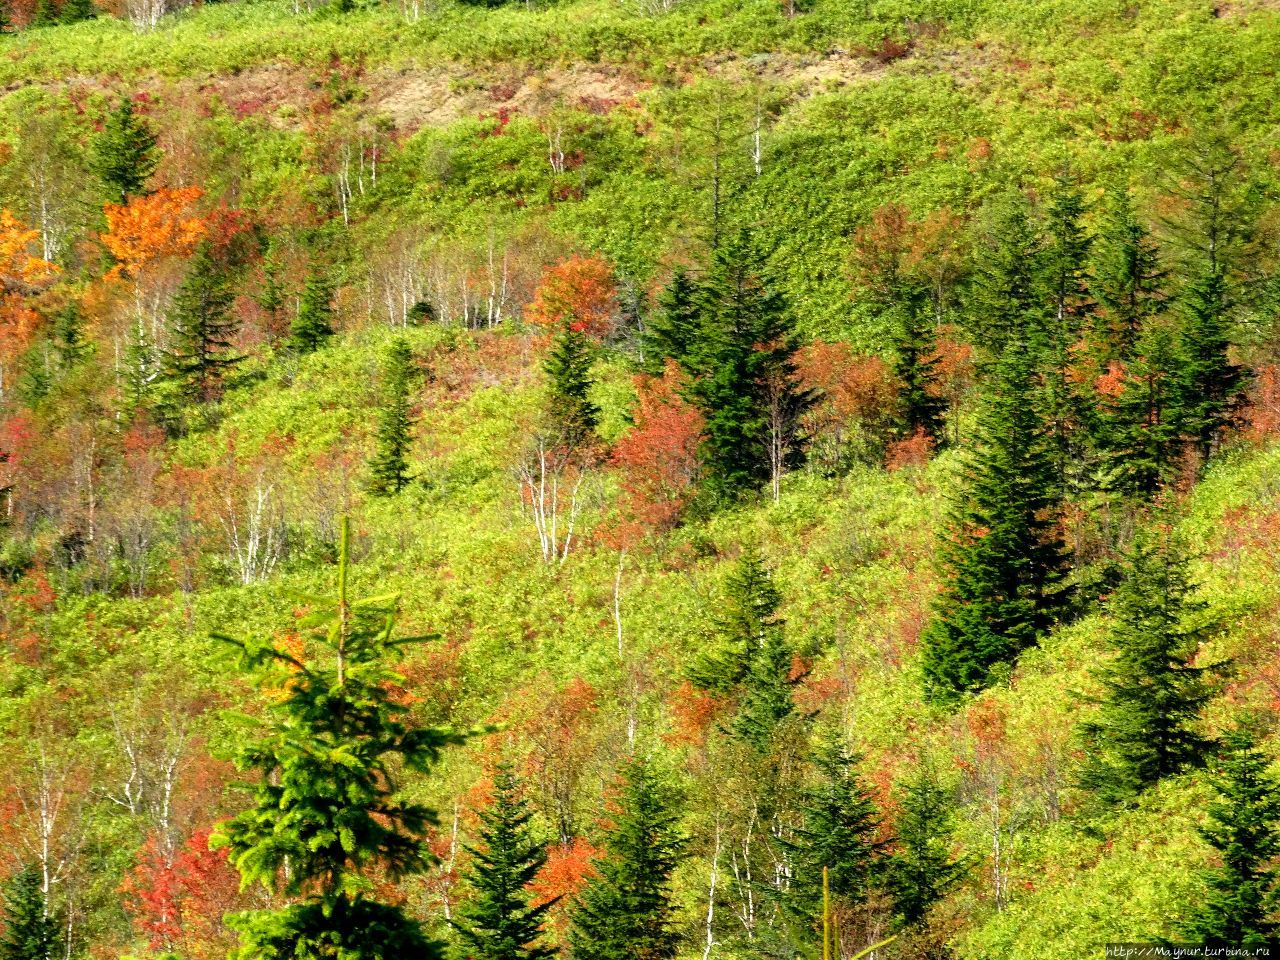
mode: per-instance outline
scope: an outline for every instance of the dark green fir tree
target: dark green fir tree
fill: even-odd
[[[1185,213],[1165,223],[1180,254],[1183,285],[1175,301],[1180,322],[1179,386],[1187,436],[1203,459],[1214,453],[1239,410],[1246,374],[1231,356],[1233,333],[1242,290],[1237,275],[1254,216],[1241,156],[1222,131],[1212,131],[1195,136],[1174,167],[1178,179],[1172,191]]]
[[[1093,304],[1087,282],[1091,239],[1083,226],[1088,209],[1075,177],[1066,169],[1056,177],[1044,214],[1044,239],[1040,261],[1041,281],[1050,311],[1044,334],[1045,355],[1041,363],[1043,417],[1048,427],[1053,470],[1060,482],[1063,496],[1078,493],[1088,482],[1093,461],[1090,439],[1096,431],[1093,424],[1095,404],[1079,383],[1076,354]]]
[[[303,652],[264,640],[241,641],[217,636],[238,649],[242,667],[253,673],[270,693],[260,733],[236,754],[239,769],[258,773],[253,806],[220,825],[210,844],[225,849],[246,884],[260,884],[280,897],[281,907],[237,914],[230,919],[242,938],[236,960],[277,960],[281,958],[341,958],[345,960],[437,960],[442,951],[398,905],[378,898],[379,884],[424,874],[434,862],[422,835],[437,820],[431,810],[400,795],[397,784],[403,771],[429,772],[445,746],[461,740],[452,733],[413,725],[398,700],[404,680],[391,668],[406,644],[432,639],[395,637],[394,597],[354,602],[349,595],[349,521],[342,519],[336,600],[324,601],[306,623],[316,629]]]
[[[679,829],[675,796],[646,760],[633,760],[624,770],[615,809],[611,815],[613,825],[604,838],[604,855],[595,862],[596,874],[588,882],[573,911],[569,939],[571,956],[576,960],[669,960],[677,955],[680,937],[677,925],[677,902],[671,887],[671,875],[682,859],[686,841]]]
[[[685,270],[676,270],[658,298],[657,308],[645,328],[642,339],[643,369],[653,375],[661,374],[669,360],[673,360],[688,372],[691,356],[699,337],[701,318],[698,306],[698,286]]]
[[[941,440],[944,404],[937,383],[936,327],[941,314],[947,282],[936,273],[939,262],[922,240],[921,227],[910,222],[906,208],[894,203],[880,209],[869,226],[859,231],[855,248],[855,272],[859,298],[875,311],[880,327],[887,332],[893,344],[893,366],[902,412],[901,435],[908,436],[921,433],[933,441]]]
[[[1186,432],[1203,458],[1216,451],[1225,432],[1234,420],[1243,400],[1246,372],[1231,357],[1231,323],[1228,279],[1221,270],[1207,269],[1204,274],[1193,279],[1182,291],[1179,301],[1182,322],[1179,355],[1179,401]]]
[[[1182,460],[1184,418],[1179,387],[1179,363],[1176,334],[1165,318],[1153,317],[1145,320],[1132,354],[1124,363],[1112,394],[1100,397],[1095,440],[1107,465],[1108,485],[1130,497],[1151,498],[1175,479]]]
[[[244,358],[232,353],[232,341],[238,325],[232,311],[234,292],[225,270],[207,244],[202,244],[191,261],[186,275],[174,299],[171,313],[172,345],[165,357],[165,377],[175,388],[180,401],[188,405],[212,401],[220,395],[226,374]]]
[[[459,956],[468,960],[547,960],[558,953],[543,942],[543,923],[555,900],[532,906],[529,886],[547,860],[545,845],[533,836],[531,825],[532,813],[510,764],[502,764],[494,776],[491,805],[480,813],[479,845],[467,848],[473,860],[466,880],[474,893],[460,905],[454,924],[464,944]]]
[[[148,180],[160,162],[157,140],[148,123],[136,113],[132,100],[126,97],[107,117],[100,132],[93,139],[91,145],[91,159],[93,170],[105,185],[107,200],[116,203],[126,203],[129,197],[143,193]]]
[[[795,358],[798,342],[782,298],[764,283],[762,264],[747,234],[741,233],[723,243],[716,251],[706,279],[699,287],[696,306],[701,316],[698,340],[689,350],[690,394],[705,419],[703,452],[708,490],[728,499],[759,489],[768,480],[776,482],[783,468],[794,466],[800,455],[799,446],[790,442],[800,416],[814,399],[797,385]]]
[[[1136,353],[1139,336],[1149,321],[1163,309],[1163,288],[1167,272],[1162,266],[1158,247],[1146,226],[1138,219],[1129,191],[1122,189],[1112,189],[1101,220],[1097,238],[1092,248],[1091,292],[1100,309],[1095,318],[1092,345],[1098,354],[1097,365],[1104,374],[1112,361],[1128,362]]]
[[[716,622],[717,642],[712,649],[696,661],[690,672],[694,682],[706,689],[737,698],[737,708],[730,730],[760,751],[766,749],[779,725],[796,711],[791,692],[800,679],[793,674],[793,652],[785,636],[785,622],[777,613],[781,598],[760,553],[754,547],[746,546],[727,582],[725,595]]]
[[[64,0],[60,16],[61,22],[67,24],[79,22],[95,18],[99,12],[92,0]]]
[[[936,773],[928,767],[922,767],[909,779],[899,797],[899,814],[895,825],[896,839],[895,848],[886,865],[887,886],[892,896],[898,923],[903,926],[912,926],[924,920],[930,908],[945,896],[967,873],[970,864],[952,854],[956,823],[954,798],[938,781]]]
[[[1217,853],[1222,863],[1205,874],[1207,894],[1195,904],[1182,926],[1182,935],[1190,942],[1211,947],[1249,948],[1274,947],[1280,940],[1280,925],[1275,918],[1279,902],[1280,866],[1280,786],[1269,772],[1271,762],[1246,729],[1234,729],[1225,737],[1222,750],[1213,764],[1213,780],[1219,796],[1209,807],[1209,823],[1200,832]]]
[[[313,269],[307,279],[300,301],[298,312],[291,325],[289,341],[289,346],[298,353],[310,353],[322,348],[334,334],[333,283],[323,271]]]
[[[1026,314],[1014,317],[1009,330],[1001,337],[1003,349],[991,372],[978,418],[976,438],[965,454],[958,488],[953,495],[948,537],[942,548],[943,588],[923,637],[925,686],[931,698],[947,700],[989,684],[992,670],[1035,643],[1069,609],[1070,593],[1066,583],[1067,557],[1058,520],[1060,485],[1039,408],[1035,363],[1038,352],[1032,348],[1030,326]]]
[[[1143,532],[1136,537],[1127,556],[1123,579],[1109,605],[1114,621],[1110,636],[1114,657],[1097,672],[1104,689],[1097,718],[1080,726],[1086,755],[1079,782],[1105,804],[1126,803],[1160,780],[1202,763],[1212,745],[1198,730],[1199,713],[1211,696],[1211,668],[1192,665],[1208,629],[1202,621],[1203,603],[1195,598],[1184,553],[1169,534]]]
[[[1020,191],[1009,191],[993,200],[984,214],[983,241],[974,265],[967,305],[967,324],[975,342],[981,346],[985,364],[991,364],[1001,358],[1006,346],[1020,339],[1031,337],[1025,346],[1042,350],[1046,313],[1040,282],[1043,272],[1044,243],[1033,222],[1030,204]]]
[[[65,370],[73,369],[92,352],[92,345],[85,335],[85,324],[83,311],[78,302],[72,301],[55,314],[51,326],[51,340],[61,366]]]
[[[32,865],[20,870],[7,881],[1,894],[3,901],[3,925],[0,935],[0,960],[55,960],[63,955],[60,925],[50,912],[42,881],[41,871]]]
[[[553,337],[543,367],[549,388],[547,412],[550,418],[560,429],[565,442],[572,448],[589,442],[597,425],[599,411],[590,396],[593,380],[591,374],[593,355],[592,345],[586,334],[567,323],[563,323]]]
[[[940,361],[936,351],[936,333],[934,313],[926,296],[917,296],[904,304],[898,314],[894,332],[893,370],[900,389],[902,412],[903,434],[908,437],[920,433],[936,444],[943,438],[943,421],[945,402],[939,389],[937,367]]]
[[[802,791],[800,805],[803,821],[785,845],[791,856],[793,875],[787,895],[789,908],[806,925],[820,923],[823,897],[823,867],[827,868],[830,895],[838,912],[863,903],[878,879],[878,866],[886,844],[879,838],[880,820],[874,799],[857,772],[862,759],[841,740],[832,739],[818,744],[813,755],[816,780]]]
[[[412,440],[411,431],[412,424],[411,407],[414,366],[412,351],[403,337],[395,337],[389,344],[383,370],[382,401],[378,416],[375,452],[369,463],[371,492],[380,496],[394,495],[402,491],[412,479],[409,469],[408,455]]]

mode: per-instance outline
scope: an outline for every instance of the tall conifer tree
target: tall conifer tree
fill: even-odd
[[[689,351],[692,376],[689,386],[691,399],[699,406],[705,420],[703,449],[709,489],[721,496],[734,497],[759,488],[773,474],[770,445],[775,426],[770,423],[770,410],[775,409],[793,424],[813,399],[796,386],[795,355],[798,343],[782,298],[764,283],[762,265],[747,235],[742,232],[716,249],[708,275],[699,288],[697,307],[701,317],[698,341]]]
[[[604,856],[596,862],[596,875],[589,880],[573,912],[569,943],[573,960],[668,960],[676,956],[680,937],[675,925],[677,907],[670,876],[684,856],[685,839],[679,829],[675,798],[646,760],[633,760],[624,770],[612,826],[604,840]]]
[[[404,337],[396,336],[389,344],[383,369],[382,402],[379,412],[375,452],[369,465],[371,475],[370,490],[377,495],[384,496],[399,493],[412,480],[407,459],[411,441],[411,393],[413,370],[413,355]]]
[[[1167,224],[1182,255],[1183,284],[1177,302],[1181,326],[1179,367],[1181,404],[1188,436],[1203,458],[1213,453],[1239,408],[1246,375],[1230,354],[1240,289],[1234,276],[1249,233],[1251,217],[1242,159],[1222,131],[1214,131],[1193,140],[1176,166],[1179,179],[1172,191],[1185,207],[1184,215]]]
[[[1162,266],[1159,250],[1150,232],[1138,218],[1129,192],[1124,189],[1112,189],[1109,194],[1096,241],[1092,248],[1091,291],[1101,311],[1093,341],[1100,353],[1099,366],[1105,371],[1110,361],[1128,362],[1134,355],[1140,335],[1149,320],[1161,312],[1163,303],[1163,285],[1168,272]]]
[[[402,770],[427,773],[446,745],[459,742],[459,736],[411,724],[397,698],[404,680],[390,666],[406,644],[433,638],[396,638],[394,597],[353,602],[349,595],[349,521],[342,519],[336,600],[325,602],[307,622],[316,629],[304,651],[258,639],[243,641],[217,636],[238,649],[242,666],[253,673],[270,692],[261,734],[237,753],[237,766],[259,774],[252,807],[220,825],[210,843],[226,849],[245,883],[259,884],[280,896],[284,906],[238,914],[231,921],[242,937],[237,960],[332,957],[344,960],[436,960],[441,952],[401,907],[378,898],[378,883],[423,874],[434,861],[422,836],[435,819],[433,811],[400,795],[397,784]]]
[[[1183,448],[1183,410],[1180,402],[1177,342],[1175,333],[1165,318],[1147,318],[1137,339],[1133,354],[1126,360],[1118,394],[1101,398],[1096,439],[1108,462],[1113,486],[1129,496],[1150,498],[1176,477]]]
[[[996,198],[985,212],[984,237],[980,256],[976,258],[967,304],[967,323],[975,342],[982,347],[987,365],[1000,357],[1007,345],[1026,338],[1026,348],[1042,348],[1046,312],[1040,287],[1044,245],[1032,219],[1030,205],[1021,192],[1012,191]]]
[[[887,885],[892,895],[899,923],[907,927],[922,921],[931,907],[945,896],[950,889],[963,878],[969,867],[967,861],[954,857],[951,849],[955,828],[955,806],[952,798],[931,769],[925,767],[916,772],[902,790],[899,803],[900,812],[895,825],[896,845],[886,865]]]
[[[949,536],[943,548],[944,587],[935,605],[934,618],[924,634],[924,668],[927,689],[934,698],[945,699],[986,686],[995,665],[1009,661],[1040,638],[1067,609],[1070,594],[1066,587],[1067,561],[1058,518],[1060,486],[1039,411],[1035,362],[1039,353],[1032,346],[1029,318],[1025,314],[1012,317],[979,414],[976,439],[965,453],[958,491],[953,494]]]
[[[545,845],[532,836],[530,824],[532,814],[511,766],[504,763],[495,774],[491,805],[480,813],[480,846],[467,848],[474,861],[467,879],[474,892],[459,908],[455,925],[465,945],[462,955],[468,960],[545,960],[556,955],[556,951],[541,942],[544,919],[555,900],[531,907],[529,886],[546,862]]]
[[[108,201],[125,204],[129,197],[143,193],[148,180],[158,165],[159,155],[156,137],[145,120],[136,114],[132,100],[126,97],[106,119],[101,130],[91,142],[91,160],[94,171],[105,185]]]
[[[855,240],[854,269],[860,299],[872,306],[893,344],[893,372],[900,388],[903,433],[908,436],[921,431],[932,440],[941,439],[941,420],[944,404],[937,388],[937,364],[935,334],[946,283],[937,273],[939,251],[931,248],[925,228],[911,221],[905,206],[890,203],[874,212],[871,223],[859,230]]]
[[[878,838],[879,816],[873,796],[858,775],[860,759],[844,742],[829,740],[818,745],[814,754],[815,781],[802,792],[800,803],[803,821],[786,845],[791,854],[794,875],[787,895],[789,904],[796,915],[811,923],[820,917],[823,894],[823,867],[827,868],[830,894],[840,908],[853,907],[865,900],[877,879],[876,870],[886,845]]]
[[[795,711],[792,690],[799,679],[792,676],[793,653],[786,639],[783,619],[777,613],[781,598],[759,551],[751,546],[745,548],[728,580],[725,596],[716,621],[719,644],[696,661],[690,672],[695,683],[705,688],[737,697],[738,707],[731,730],[761,751],[767,747],[778,725]]]
[[[1044,416],[1049,431],[1054,467],[1064,495],[1076,492],[1084,485],[1090,458],[1090,438],[1095,432],[1093,425],[1094,404],[1077,383],[1075,353],[1093,306],[1088,288],[1088,268],[1091,239],[1083,226],[1088,209],[1077,182],[1068,169],[1056,176],[1044,216],[1044,244],[1040,262],[1042,283],[1049,308],[1042,368]]]
[[[235,296],[224,268],[214,256],[208,244],[201,244],[173,301],[171,320],[173,325],[172,346],[165,358],[165,374],[176,387],[179,397],[188,405],[214,400],[221,390],[225,373],[244,358],[231,353],[232,341],[237,325],[231,309]]]
[[[1143,532],[1135,538],[1126,561],[1125,576],[1110,605],[1115,620],[1110,639],[1116,656],[1098,671],[1104,690],[1098,718],[1081,726],[1087,753],[1080,784],[1093,791],[1104,804],[1125,803],[1163,778],[1203,762],[1211,744],[1197,729],[1199,713],[1213,692],[1208,682],[1209,669],[1191,665],[1207,630],[1199,620],[1203,604],[1195,598],[1184,554],[1170,537]]]
[[[593,383],[591,375],[592,352],[591,343],[585,334],[567,322],[561,325],[554,336],[543,368],[549,383],[548,412],[552,420],[559,425],[568,444],[575,447],[589,440],[596,428],[599,411],[589,394]]]
[[[1,894],[3,902],[3,927],[0,933],[0,960],[56,960],[63,955],[60,925],[51,914],[42,886],[41,872],[35,867],[30,865],[20,870],[7,881]]]
[[[1280,786],[1268,771],[1271,764],[1246,729],[1231,730],[1214,765],[1214,783],[1219,797],[1209,805],[1209,822],[1200,832],[1221,858],[1221,865],[1207,872],[1207,896],[1199,901],[1181,927],[1184,935],[1189,941],[1211,947],[1274,947],[1280,938],[1280,924],[1273,919],[1280,904],[1280,867],[1275,866],[1280,853]]]
[[[662,372],[668,360],[675,360],[684,370],[689,371],[692,354],[699,339],[701,318],[697,303],[698,286],[685,270],[676,270],[658,298],[657,308],[645,329],[643,339],[643,366],[647,372],[656,375]]]
[[[334,291],[332,281],[320,269],[313,269],[307,279],[300,301],[298,312],[291,325],[289,343],[290,347],[298,353],[310,353],[322,348],[334,334],[333,320],[334,314],[332,303]]]

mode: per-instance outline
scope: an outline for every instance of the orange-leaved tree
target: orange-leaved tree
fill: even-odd
[[[682,373],[674,361],[670,360],[660,377],[637,377],[637,403],[633,413],[634,426],[615,444],[612,461],[622,470],[623,510],[628,520],[647,531],[662,532],[674,527],[693,493],[700,469],[699,449],[705,420],[699,410],[682,396]]]
[[[165,257],[189,257],[208,232],[207,222],[194,212],[193,207],[204,193],[199,187],[192,186],[187,188],[161,189],[144,196],[131,197],[126,204],[105,203],[103,211],[109,228],[100,238],[116,262],[107,275],[113,279],[124,276],[135,278],[150,264]]]
[[[9,365],[27,348],[39,322],[39,315],[30,307],[29,298],[57,275],[59,268],[32,253],[38,238],[38,231],[28,227],[7,209],[0,208],[0,391],[4,387]]]
[[[539,326],[554,327],[567,322],[573,330],[599,339],[609,333],[616,313],[616,286],[611,265],[600,255],[575,255],[547,269],[535,293],[533,301],[526,307],[525,318]]]

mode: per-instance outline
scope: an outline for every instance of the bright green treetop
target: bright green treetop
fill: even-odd
[[[395,699],[403,681],[388,665],[405,645],[431,639],[394,637],[395,597],[386,596],[353,602],[347,597],[349,521],[343,519],[336,600],[315,600],[318,611],[305,622],[315,628],[308,651],[295,653],[270,641],[221,639],[239,648],[241,662],[273,696],[259,737],[238,752],[237,766],[260,773],[253,806],[220,826],[211,843],[227,850],[245,885],[259,884],[291,901],[280,909],[246,912],[232,919],[243,937],[237,960],[332,958],[339,960],[436,960],[441,951],[402,909],[375,897],[375,883],[424,873],[433,861],[421,835],[436,819],[432,810],[399,797],[397,785],[399,770],[428,771],[444,746],[462,741],[460,736],[443,730],[415,728]]]

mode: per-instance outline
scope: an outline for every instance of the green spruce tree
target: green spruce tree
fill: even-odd
[[[673,360],[688,372],[692,352],[699,338],[701,317],[698,307],[698,286],[685,270],[676,270],[658,298],[657,308],[644,330],[642,340],[642,367],[650,374],[661,374],[668,360]]]
[[[232,343],[238,324],[231,309],[235,297],[229,278],[208,244],[201,244],[174,299],[171,313],[172,345],[165,357],[165,377],[174,386],[178,398],[185,405],[207,403],[220,395],[227,372],[245,358],[231,353]]]
[[[1015,315],[1002,337],[1003,349],[991,372],[979,416],[975,441],[965,453],[959,486],[952,498],[949,535],[942,549],[943,588],[923,637],[925,683],[930,696],[944,701],[988,685],[993,669],[1032,645],[1068,610],[1067,559],[1058,518],[1060,484],[1039,410],[1035,351],[1028,316]]]
[[[880,818],[873,796],[857,774],[861,758],[841,740],[833,739],[818,744],[812,759],[817,780],[802,791],[800,804],[803,821],[785,845],[791,856],[792,878],[787,894],[788,907],[807,926],[812,926],[821,917],[824,866],[828,871],[830,895],[837,910],[846,910],[863,902],[878,881],[878,866],[886,844],[879,838]]]
[[[1219,797],[1209,805],[1209,822],[1200,832],[1221,858],[1221,865],[1206,872],[1207,895],[1198,901],[1181,927],[1187,941],[1211,947],[1254,948],[1275,946],[1280,940],[1280,924],[1274,919],[1280,903],[1280,868],[1275,864],[1280,854],[1280,785],[1268,772],[1271,762],[1244,728],[1229,732],[1214,766],[1214,783]]]
[[[386,496],[399,493],[412,479],[407,458],[411,444],[411,397],[414,369],[412,350],[403,337],[396,336],[389,344],[383,370],[382,401],[379,413],[375,452],[369,463],[371,477],[370,489],[375,495]]]
[[[242,937],[236,960],[276,960],[280,958],[341,958],[345,960],[434,960],[442,954],[400,906],[377,898],[378,883],[424,874],[434,861],[422,836],[436,818],[431,810],[400,795],[397,784],[402,771],[428,772],[446,745],[461,742],[457,735],[412,725],[398,699],[404,681],[390,666],[406,644],[433,638],[398,639],[394,634],[394,597],[352,602],[349,593],[349,521],[342,519],[336,601],[327,601],[307,622],[316,629],[305,651],[297,653],[266,640],[240,641],[217,635],[239,651],[241,664],[270,691],[261,733],[237,753],[238,768],[259,774],[252,807],[220,825],[210,844],[226,850],[246,884],[260,884],[282,898],[282,907],[238,914],[230,920]]]
[[[671,887],[671,875],[683,857],[685,838],[681,835],[674,796],[647,760],[633,760],[624,770],[612,826],[604,838],[604,856],[595,862],[596,874],[588,882],[573,911],[569,942],[573,960],[669,960],[677,955],[680,937],[676,924],[677,902]]]
[[[1204,459],[1216,450],[1240,406],[1246,373],[1231,357],[1234,328],[1242,291],[1236,275],[1252,226],[1251,196],[1240,155],[1222,130],[1196,136],[1173,165],[1178,180],[1170,190],[1186,212],[1165,224],[1180,254],[1182,286],[1175,300],[1180,324],[1179,390],[1185,428],[1192,445]]]
[[[551,420],[558,425],[564,440],[572,448],[589,442],[597,425],[599,411],[590,396],[593,381],[591,371],[593,349],[590,341],[585,334],[566,321],[559,327],[552,340],[543,368],[549,384],[548,413]]]
[[[1096,319],[1092,343],[1098,355],[1097,365],[1104,373],[1112,360],[1127,362],[1136,354],[1139,337],[1149,321],[1162,311],[1164,295],[1163,286],[1168,272],[1162,266],[1159,250],[1150,232],[1138,219],[1129,191],[1122,189],[1112,189],[1102,217],[1097,239],[1092,248],[1091,292],[1100,309]]]
[[[18,871],[5,885],[3,891],[3,927],[0,933],[0,960],[55,960],[63,955],[60,925],[51,914],[43,887],[41,873],[35,866],[28,866]]]
[[[903,926],[912,926],[924,920],[928,912],[968,871],[969,863],[952,855],[952,843],[956,826],[954,801],[948,791],[941,785],[932,769],[924,767],[911,777],[900,794],[899,813],[896,823],[896,846],[886,865],[887,885],[893,898],[898,923]]]
[[[1040,280],[1043,275],[1044,242],[1033,221],[1030,204],[1020,191],[1010,191],[995,198],[984,213],[983,242],[979,247],[981,255],[976,258],[967,301],[966,322],[975,342],[981,346],[983,365],[988,366],[999,359],[1008,345],[1037,349],[1043,349],[1043,331],[1048,326]]]
[[[65,24],[80,22],[95,18],[98,12],[93,0],[64,0],[60,16],[61,22]]]
[[[1208,630],[1200,621],[1204,604],[1196,599],[1187,571],[1187,560],[1177,543],[1168,535],[1143,532],[1136,537],[1127,556],[1124,577],[1109,606],[1115,621],[1109,638],[1115,656],[1097,672],[1104,689],[1097,718],[1081,725],[1086,757],[1079,781],[1104,804],[1126,803],[1162,779],[1202,763],[1211,745],[1197,728],[1200,711],[1211,696],[1210,668],[1191,665]]]
[[[892,203],[875,212],[872,223],[857,234],[855,265],[859,300],[870,305],[894,346],[892,361],[902,409],[902,436],[922,433],[932,441],[941,440],[943,403],[937,383],[936,327],[941,314],[947,281],[936,272],[942,261],[930,247],[921,226],[910,221],[905,207]]]
[[[556,951],[542,942],[544,921],[555,900],[531,907],[529,886],[546,862],[545,845],[533,837],[530,822],[533,816],[510,764],[502,764],[494,777],[492,802],[480,815],[480,846],[467,848],[474,861],[466,880],[474,893],[460,907],[454,924],[463,940],[465,960],[545,960],[556,955]]]
[[[690,398],[700,409],[705,419],[703,452],[708,488],[715,495],[730,499],[758,489],[784,466],[794,466],[799,456],[799,447],[789,444],[789,435],[813,398],[797,386],[795,359],[798,343],[782,298],[765,284],[761,262],[747,234],[741,233],[722,244],[715,252],[706,280],[699,287],[696,306],[701,317],[697,342],[689,348]],[[785,463],[776,463],[778,453],[784,453]]]
[[[1044,240],[1040,261],[1041,281],[1050,312],[1044,335],[1045,356],[1041,362],[1043,416],[1048,427],[1054,474],[1059,478],[1062,496],[1078,493],[1087,483],[1093,458],[1090,440],[1094,433],[1092,397],[1078,385],[1076,352],[1093,306],[1087,281],[1091,239],[1083,226],[1088,210],[1079,186],[1068,169],[1056,176],[1044,216]]]
[[[793,676],[793,652],[785,636],[785,622],[777,613],[781,600],[759,550],[747,545],[730,576],[716,622],[717,644],[694,663],[689,675],[698,686],[737,698],[737,707],[730,731],[759,750],[766,749],[779,725],[796,711],[791,693],[800,678]]]
[[[291,325],[289,345],[297,353],[310,353],[322,348],[334,334],[333,284],[325,273],[314,268],[307,278],[301,298],[297,315]]]
[[[1165,319],[1157,317],[1145,320],[1131,356],[1126,360],[1117,395],[1100,397],[1096,440],[1108,465],[1109,485],[1127,495],[1140,498],[1151,498],[1175,479],[1182,458],[1183,442],[1183,412],[1180,402],[1177,342],[1175,332]]]
[[[943,418],[946,404],[939,391],[934,313],[926,296],[911,298],[899,313],[893,336],[893,371],[900,388],[900,400],[903,412],[903,434],[907,437],[920,432],[935,444],[943,438]]]
[[[51,330],[52,345],[58,356],[59,363],[64,370],[72,369],[88,356],[92,350],[92,345],[85,336],[83,311],[78,302],[72,301],[54,315]]]
[[[107,199],[115,203],[126,203],[129,197],[143,193],[148,180],[158,165],[159,157],[156,137],[145,120],[136,113],[132,100],[126,97],[122,99],[117,109],[108,115],[101,130],[93,139],[91,145],[91,162],[94,171],[105,185]]]
[[[1183,288],[1179,301],[1182,319],[1181,339],[1179,355],[1179,405],[1187,434],[1203,458],[1211,455],[1234,420],[1243,398],[1246,373],[1230,356],[1231,340],[1230,296],[1227,278],[1221,270],[1209,269]]]

